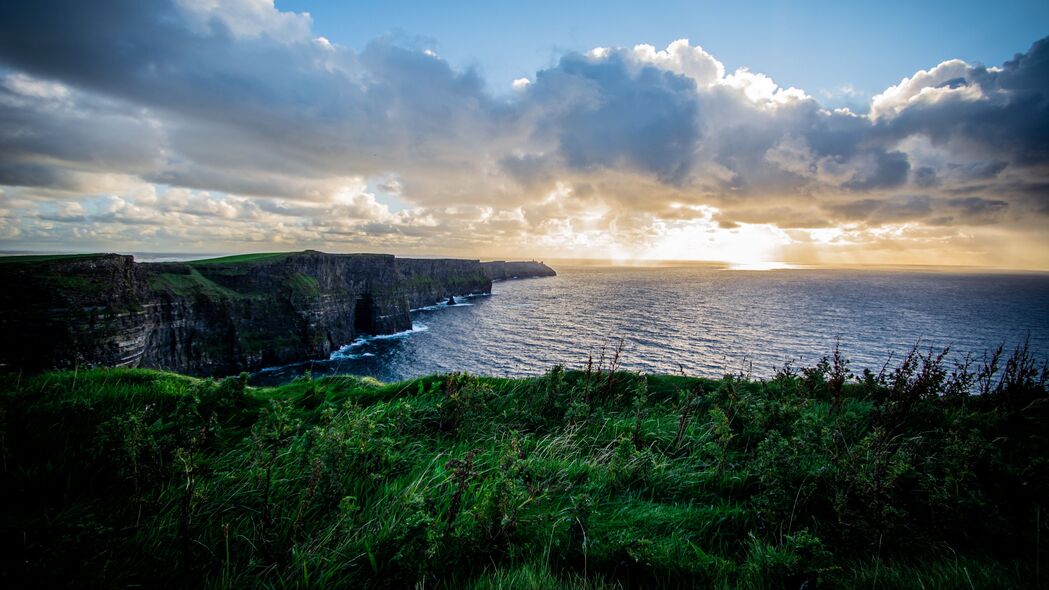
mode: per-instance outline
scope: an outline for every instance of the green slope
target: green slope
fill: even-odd
[[[1049,497],[1049,408],[1044,375],[1025,354],[987,381],[985,395],[962,393],[981,384],[978,374],[955,373],[934,358],[917,355],[886,376],[847,377],[840,361],[759,381],[734,376],[718,380],[555,369],[539,379],[503,379],[448,374],[392,384],[346,376],[296,382],[273,388],[250,388],[242,377],[214,382],[149,370],[96,370],[5,377],[0,406],[4,546],[0,583],[23,585],[180,585],[230,587],[463,587],[486,588],[682,587],[811,588],[821,587],[1000,588],[1031,587],[1045,583],[1046,502]]]
[[[248,263],[276,261],[287,257],[298,252],[277,252],[275,253],[255,253],[236,255],[189,261],[187,264],[198,266],[204,265]]]

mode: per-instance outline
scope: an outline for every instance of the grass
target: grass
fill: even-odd
[[[195,268],[191,268],[189,274],[171,273],[161,273],[151,276],[149,280],[150,288],[156,290],[166,290],[176,295],[183,296],[195,294],[201,294],[215,298],[239,299],[245,297],[245,295],[224,287],[205,277]]]
[[[839,354],[804,370],[786,367],[768,381],[735,374],[719,379],[629,374],[600,361],[581,371],[551,370],[541,378],[511,379],[440,374],[389,385],[353,376],[306,378],[278,387],[250,388],[244,375],[214,382],[151,370],[97,369],[5,377],[0,392],[0,491],[2,498],[0,577],[8,587],[47,586],[72,580],[86,586],[545,588],[698,587],[725,588],[1036,588],[1046,582],[1046,503],[1049,496],[1049,373],[1023,346],[1010,357],[997,351],[980,363],[954,366],[938,354],[913,351],[892,372],[853,375]]]
[[[291,275],[286,279],[285,284],[292,293],[298,296],[305,297],[316,297],[321,293],[321,289],[316,278],[300,272]]]
[[[296,253],[297,252],[276,252],[274,253],[254,253],[219,257],[207,259],[189,261],[187,264],[198,266],[202,266],[220,264],[236,264],[277,261]]]
[[[85,259],[103,256],[105,254],[95,253],[87,254],[58,254],[26,255],[0,256],[0,264],[29,264],[61,260]]]

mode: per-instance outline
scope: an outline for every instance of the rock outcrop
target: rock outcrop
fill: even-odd
[[[556,272],[551,268],[541,262],[533,261],[493,261],[480,263],[487,277],[493,280],[506,280],[523,278],[556,276]]]
[[[491,292],[492,280],[554,275],[554,270],[538,262],[493,262],[453,259],[409,259],[377,254],[330,254],[310,251],[297,253],[252,255],[181,263],[136,263],[131,256],[108,254],[55,257],[17,257],[0,260],[0,279],[6,287],[0,293],[0,371],[29,371],[78,366],[128,366],[161,368],[194,375],[224,375],[323,356],[363,334],[386,334],[411,329],[410,310],[447,300],[452,296]]]

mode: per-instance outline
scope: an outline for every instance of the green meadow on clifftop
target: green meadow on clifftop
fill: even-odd
[[[248,387],[244,377],[213,381],[148,370],[99,369],[4,377],[0,402],[0,488],[3,500],[1,583],[6,587],[67,585],[90,586],[565,588],[668,587],[818,588],[1011,588],[1039,586],[1047,581],[1047,499],[1049,495],[1049,412],[1045,368],[1024,349],[959,368],[936,353],[915,351],[894,370],[853,376],[838,355],[808,369],[785,368],[769,381],[736,374],[719,380],[630,374],[596,361],[585,371],[552,370],[537,379],[495,379],[452,373],[387,385],[357,377],[306,378],[273,389]]]

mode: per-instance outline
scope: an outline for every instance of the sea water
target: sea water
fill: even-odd
[[[1028,338],[1039,356],[1049,355],[1049,273],[995,273],[904,270],[783,269],[760,272],[713,265],[684,264],[672,267],[554,266],[559,276],[494,283],[491,296],[457,297],[455,306],[442,303],[413,311],[412,331],[347,343],[329,358],[267,370],[253,376],[253,383],[268,384],[288,381],[308,370],[316,376],[335,373],[369,375],[388,382],[433,373],[460,371],[489,375],[516,376],[542,374],[558,363],[574,369],[611,351],[622,338],[621,368],[652,373],[684,373],[713,377],[742,371],[757,377],[769,376],[787,361],[809,366],[838,345],[857,373],[864,367],[877,371],[916,345],[922,350],[951,346],[952,356],[980,355],[1002,342],[1009,348]]]

